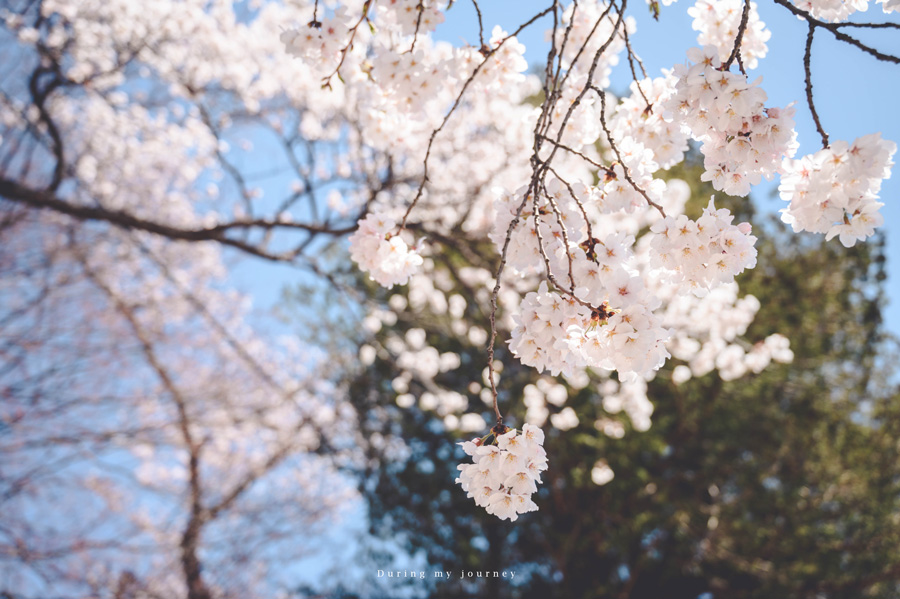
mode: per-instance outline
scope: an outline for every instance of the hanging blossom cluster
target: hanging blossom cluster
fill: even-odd
[[[386,288],[390,288],[397,284],[407,284],[410,275],[422,264],[423,259],[414,249],[410,249],[406,242],[396,232],[396,222],[387,216],[371,213],[359,223],[359,228],[349,237],[351,257],[363,271],[370,273],[370,278]]]
[[[549,290],[545,280],[537,291],[527,294],[514,318],[517,324],[512,332],[509,344],[512,351],[524,364],[535,367],[539,371],[548,370],[553,376],[562,373],[571,375],[577,370],[592,367],[619,371],[622,375],[633,373],[644,375],[658,369],[669,356],[664,343],[668,336],[658,319],[641,299],[650,300],[637,288],[639,279],[630,277],[621,281],[622,287],[614,288],[614,292],[621,292],[623,297],[633,296],[635,300],[620,309],[612,310],[606,301],[597,309],[586,307],[573,298],[566,298]]]
[[[722,69],[719,51],[715,46],[688,49],[689,65],[675,65],[676,92],[665,104],[666,110],[690,128],[693,137],[700,142],[706,171],[701,178],[712,183],[716,189],[735,196],[744,196],[764,177],[771,179],[779,172],[782,159],[794,155],[798,146],[793,125],[794,108],[765,108],[766,93],[758,85],[758,80],[750,84],[745,75]]]
[[[754,246],[756,239],[751,233],[751,226],[748,222],[732,225],[733,216],[725,209],[716,210],[712,198],[702,216],[695,221],[684,215],[668,217],[652,226],[651,231],[656,234],[651,240],[653,266],[663,269],[675,283],[687,285],[694,294],[703,297],[712,288],[724,283],[732,282],[735,275],[755,266],[757,251]]]
[[[500,518],[515,521],[520,514],[538,510],[531,498],[541,480],[541,473],[547,469],[548,461],[543,447],[544,433],[540,428],[525,423],[520,433],[512,428],[502,434],[495,430],[485,438],[460,443],[465,453],[473,458],[473,464],[459,464],[460,475],[457,481],[478,506],[485,508],[487,512]],[[485,444],[486,439],[492,439],[491,444]]]
[[[845,247],[850,247],[874,234],[875,229],[885,222],[878,209],[884,205],[878,201],[882,181],[889,176],[896,144],[875,133],[861,137],[849,144],[845,141],[833,142],[826,148],[797,160],[787,160],[779,189],[781,198],[791,204],[782,211],[782,220],[791,225],[794,231],[807,231],[826,234],[827,241],[837,236]]]
[[[640,146],[650,154],[652,163],[643,165],[646,170],[654,164],[659,169],[667,169],[681,162],[688,148],[689,132],[679,121],[663,118],[663,111],[659,109],[674,92],[676,80],[670,74],[664,77],[648,78],[630,83],[630,95],[623,98],[616,107],[615,112],[610,120],[610,129],[615,139],[634,142],[635,146]],[[641,206],[643,198],[639,198],[636,205]]]

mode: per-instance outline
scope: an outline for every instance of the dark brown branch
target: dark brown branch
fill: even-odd
[[[742,14],[732,51],[729,57],[722,66],[722,70],[728,70],[737,58],[742,73],[746,74],[741,63],[740,52],[740,47],[742,43],[742,39],[749,20],[750,4],[750,0],[744,0]]]
[[[873,56],[877,59],[886,62],[900,64],[900,57],[884,53],[877,50],[855,38],[844,33],[839,29],[844,25],[840,24],[828,23],[815,18],[808,12],[798,8],[788,0],[773,0],[778,4],[782,6],[795,15],[808,21],[809,23],[827,30],[833,34],[836,39],[847,43]]]
[[[886,28],[891,28],[900,29],[900,23],[894,23],[890,22],[882,23],[865,23],[846,22],[842,23],[837,23],[833,25],[837,28],[850,27],[875,29]]]
[[[56,162],[54,166],[52,179],[47,189],[52,192],[58,189],[64,177],[66,165],[61,134],[59,130],[46,107],[45,103],[50,94],[63,83],[63,80],[52,68],[42,66],[36,68],[29,80],[29,89],[33,105],[37,108],[40,121],[44,124],[51,139],[52,151]],[[52,75],[52,79],[42,89],[41,82],[43,75]]]
[[[811,49],[816,25],[809,21],[809,28],[807,36],[803,61],[805,76],[805,88],[807,101],[813,120],[822,140],[823,148],[829,147],[829,138],[822,125],[813,101],[813,87],[811,77]]]
[[[477,0],[472,0],[477,16],[478,23],[479,29],[479,38],[480,48],[486,48],[484,37],[483,17],[479,6]]]

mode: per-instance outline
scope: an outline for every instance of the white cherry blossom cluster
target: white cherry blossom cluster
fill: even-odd
[[[793,362],[794,355],[790,347],[790,343],[788,338],[778,333],[767,336],[762,342],[756,343],[746,355],[745,362],[748,370],[756,373],[760,373],[773,361],[784,364]]]
[[[712,45],[718,47],[720,60],[725,62],[731,54],[742,17],[743,0],[699,0],[696,4],[688,9],[688,14],[694,18],[692,25],[693,29],[698,31],[698,43],[702,46]],[[771,33],[759,17],[757,4],[751,1],[747,24],[742,36],[740,48],[742,63],[745,68],[754,69],[758,64],[758,60],[764,58],[768,50],[766,43],[771,38]]]
[[[667,112],[690,128],[693,137],[700,141],[706,171],[701,178],[712,183],[715,188],[731,195],[744,196],[748,194],[752,185],[758,184],[763,176],[770,180],[779,171],[782,159],[795,153],[797,145],[792,117],[794,108],[765,108],[766,93],[758,86],[758,80],[749,84],[747,76],[722,69],[718,49],[714,46],[688,49],[689,65],[675,65],[674,73],[678,80],[675,93],[666,103]]]
[[[487,43],[491,52],[488,61],[478,48],[463,48],[460,52],[460,78],[465,79],[479,64],[484,63],[473,82],[473,93],[500,93],[502,98],[514,91],[527,80],[524,73],[528,67],[528,63],[524,56],[526,47],[514,37],[510,37],[501,27],[495,26]]]
[[[566,298],[554,292],[549,291],[546,281],[542,281],[538,291],[528,293],[522,301],[518,314],[514,315],[516,326],[511,333],[509,344],[511,350],[523,364],[534,367],[540,372],[547,370],[554,376],[562,373],[572,373],[581,361],[569,348],[567,331],[571,327],[587,327],[591,320],[591,310],[570,297]]]
[[[884,220],[878,209],[884,205],[878,201],[882,181],[890,176],[893,156],[897,148],[895,143],[881,138],[879,132],[858,138],[851,145],[844,141],[833,142],[828,147],[796,160],[786,160],[779,190],[782,199],[791,203],[781,211],[783,221],[791,225],[794,231],[807,231],[826,234],[827,241],[838,235],[844,247],[850,247],[874,234],[875,228],[882,225]]]
[[[603,176],[597,186],[598,201],[603,212],[610,213],[622,210],[629,212],[648,206],[648,199],[659,205],[666,187],[663,180],[653,178],[653,173],[659,169],[659,165],[655,160],[654,152],[629,135],[616,141],[621,162],[616,161]]]
[[[440,24],[444,22],[444,16],[442,9],[445,3],[423,0],[392,0],[388,3],[376,3],[377,18],[379,25],[398,32],[402,35],[409,36],[416,34],[424,34],[433,30]]]
[[[594,307],[598,307],[605,303],[621,308],[637,303],[649,302],[644,291],[644,283],[631,267],[633,256],[632,248],[634,237],[625,233],[612,233],[572,250],[573,267],[572,272],[575,285],[574,294],[580,300]]]
[[[749,350],[740,343],[731,343],[716,348],[715,365],[721,379],[725,381],[736,380],[750,372],[759,373],[767,367],[773,361],[781,363],[789,363],[793,361],[794,354],[789,347],[789,339],[779,334],[773,334],[752,346]],[[678,365],[673,369],[672,379],[675,384],[681,384],[690,379],[693,375],[691,367],[687,365]]]
[[[568,398],[568,391],[565,386],[558,383],[551,377],[542,376],[533,384],[526,385],[523,390],[523,402],[527,409],[525,417],[525,421],[536,426],[543,426],[550,415],[547,405],[549,404],[559,407],[563,407]]]
[[[735,275],[755,266],[757,254],[755,247],[756,237],[751,234],[751,223],[731,224],[734,216],[726,209],[716,209],[712,198],[701,216],[695,221],[685,215],[669,216],[653,225],[650,230],[655,234],[651,243],[651,266],[663,269],[672,281],[687,288],[696,295],[704,296],[713,288],[733,281]]]
[[[311,21],[305,26],[294,29],[288,29],[282,32],[280,38],[288,53],[303,59],[312,66],[321,71],[335,68],[346,45],[350,30],[352,17],[346,7],[340,6],[336,10],[333,16]]]
[[[645,303],[635,303],[617,311],[604,322],[602,316],[598,319],[596,310],[592,315],[591,321],[568,328],[567,343],[569,350],[578,360],[577,365],[618,371],[622,375],[633,373],[642,376],[650,376],[663,365],[669,356],[665,343],[669,336],[669,331],[662,327],[658,318]]]
[[[487,512],[500,518],[515,521],[519,515],[539,509],[530,497],[537,489],[537,484],[541,483],[541,473],[547,469],[548,461],[543,447],[544,433],[540,428],[526,423],[520,433],[513,428],[502,434],[493,431],[494,444],[484,445],[484,438],[460,443],[465,453],[473,458],[473,464],[459,464],[460,476],[456,480],[479,507],[485,507]]]
[[[406,284],[411,276],[422,263],[423,259],[415,250],[410,248],[400,235],[396,233],[397,225],[393,219],[384,215],[372,213],[359,222],[359,228],[349,237],[351,257],[363,271],[369,272],[370,278],[386,288],[390,288],[398,284]]]
[[[613,312],[606,303],[593,310],[572,297],[565,297],[549,290],[545,280],[536,292],[528,293],[523,300],[518,314],[514,315],[516,326],[511,333],[509,344],[511,350],[524,364],[535,367],[539,371],[547,370],[554,376],[562,372],[569,375],[587,367],[617,370],[623,374],[633,372],[645,374],[658,369],[669,355],[664,344],[668,334],[645,303],[635,302]],[[639,278],[621,279],[621,288],[612,287],[611,294],[616,297],[639,296],[640,292],[628,288],[638,284]]]
[[[652,79],[648,78],[630,83],[631,94],[623,98],[616,107],[615,112],[610,121],[611,134],[623,143],[630,139],[652,152],[652,160],[660,169],[667,169],[682,161],[688,148],[689,134],[681,127],[680,123],[663,118],[663,104],[674,92],[676,81],[671,75]]]
[[[623,376],[618,382],[611,379],[606,379],[598,385],[598,391],[602,397],[602,407],[607,413],[615,415],[624,412],[628,417],[635,431],[644,431],[649,430],[654,407],[647,395],[647,382],[644,378],[636,376]],[[620,421],[602,418],[595,422],[595,428],[607,435],[617,439],[625,435]]]
[[[581,243],[586,237],[586,222],[575,200],[567,187],[557,179],[551,179],[546,186],[546,194],[541,193],[536,201],[526,185],[513,193],[501,191],[495,202],[496,215],[490,237],[500,253],[503,249],[508,231],[510,235],[507,257],[509,267],[522,274],[538,271],[544,268],[543,256],[547,257],[553,272],[563,272],[567,269],[566,242],[571,246]],[[588,193],[587,187],[579,183],[572,188],[577,198]],[[519,220],[510,233],[509,229],[517,215]]]
[[[394,104],[406,114],[419,112],[431,100],[436,98],[445,82],[449,47],[423,49],[429,42],[424,42],[413,52],[384,48],[380,49],[370,60],[371,64],[370,77],[377,85],[380,100]]]
[[[702,299],[691,294],[669,297],[662,315],[663,322],[674,332],[668,346],[674,358],[686,362],[673,368],[672,379],[678,385],[696,376],[703,376],[717,369],[721,380],[733,380],[750,372],[759,373],[773,361],[787,363],[794,359],[786,337],[776,334],[752,345],[741,339],[760,308],[760,301],[750,294],[738,299],[738,289],[735,283],[720,285]],[[705,318],[697,319],[695,314],[704,314]]]

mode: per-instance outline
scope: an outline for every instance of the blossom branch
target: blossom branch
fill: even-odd
[[[508,227],[491,297],[490,332],[488,352],[488,369],[495,409],[499,423],[503,423],[497,408],[497,393],[494,378],[493,358],[496,335],[496,310],[506,256],[513,232],[520,219],[522,210],[530,197],[538,194],[550,165],[559,147],[554,144],[547,159],[542,161],[539,156],[543,140],[551,125],[550,114],[558,99],[557,91],[561,83],[558,78],[551,82],[549,77],[556,54],[555,42],[558,25],[558,2],[553,3],[554,25],[552,35],[553,42],[548,55],[547,70],[548,78],[544,81],[545,100],[534,130],[534,151],[532,156],[533,174],[527,191],[515,214],[514,218]],[[586,83],[567,110],[562,121],[558,127],[556,141],[560,143],[566,125],[583,98],[593,86],[592,81],[601,56],[611,44],[624,21],[624,13],[627,0],[623,0],[622,5],[610,36],[596,51],[587,74]],[[578,55],[584,50],[583,46],[579,50]]]

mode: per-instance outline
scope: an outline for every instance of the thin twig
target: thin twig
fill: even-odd
[[[575,284],[573,270],[573,262],[570,249],[570,245],[567,228],[566,228],[562,212],[553,196],[544,185],[544,194],[548,203],[551,207],[555,216],[558,227],[559,225],[568,264],[568,276],[570,284],[569,290],[572,296],[575,297]]]
[[[478,23],[479,29],[479,38],[480,48],[485,48],[484,31],[482,14],[479,6],[477,0],[472,0],[477,16]]]
[[[811,51],[814,34],[816,26],[813,22],[809,22],[809,28],[805,48],[805,52],[803,60],[805,75],[805,85],[807,102],[814,122],[817,130],[822,138],[823,148],[829,147],[829,138],[822,125],[813,100],[813,87],[811,77]]]
[[[593,244],[593,235],[591,223],[584,206],[575,193],[573,188],[569,182],[567,181],[551,166],[549,169],[566,187],[572,199],[578,207],[585,221],[588,240],[588,244]]]
[[[342,80],[339,73],[340,69],[343,65],[346,58],[353,45],[353,41],[357,32],[363,21],[367,19],[369,9],[371,4],[371,0],[366,0],[362,8],[362,15],[355,25],[350,30],[350,37],[347,43],[341,51],[340,59],[334,71],[327,76],[323,78],[322,88],[330,87],[330,81],[333,76],[337,75]]]
[[[502,39],[492,51],[475,68],[472,74],[468,77],[450,109],[438,127],[431,132],[423,163],[423,173],[421,182],[414,197],[403,216],[400,226],[401,231],[405,228],[407,220],[411,212],[423,195],[424,188],[428,180],[428,173],[429,161],[434,141],[437,135],[445,126],[461,102],[465,92],[476,76],[494,53],[510,39],[514,37],[524,29],[548,13],[552,8],[539,13],[520,26],[516,31]]]
[[[593,166],[603,171],[612,176],[615,172],[609,167],[597,162],[583,153],[570,147],[558,142],[550,137],[543,136],[544,140],[574,155],[578,156]]]
[[[649,205],[657,209],[664,218],[666,217],[664,209],[658,204],[650,199],[649,195],[639,186],[636,183],[630,175],[628,167],[624,162],[611,134],[605,119],[606,96],[605,92],[594,86],[590,87],[601,97],[601,109],[600,114],[601,124],[612,149],[622,167],[624,177],[629,184],[641,195],[645,198]]]
[[[424,0],[419,0],[416,7],[418,13],[417,16],[416,24],[412,42],[408,52],[412,53],[415,47],[417,41],[424,9]]]
[[[738,59],[740,68],[742,73],[746,74],[740,61],[740,48],[743,36],[749,21],[750,5],[750,0],[744,0],[744,4],[740,24],[734,42],[733,49],[729,57],[722,66],[722,71],[729,70],[735,59]]]
[[[635,59],[637,59],[643,74],[644,78],[647,78],[647,73],[642,63],[633,51],[631,47],[629,38],[626,26],[623,30],[627,56],[634,83],[635,83],[641,96],[644,100],[647,108],[649,111],[651,108],[651,103],[645,94],[641,86],[641,82],[639,81],[635,67]]]

